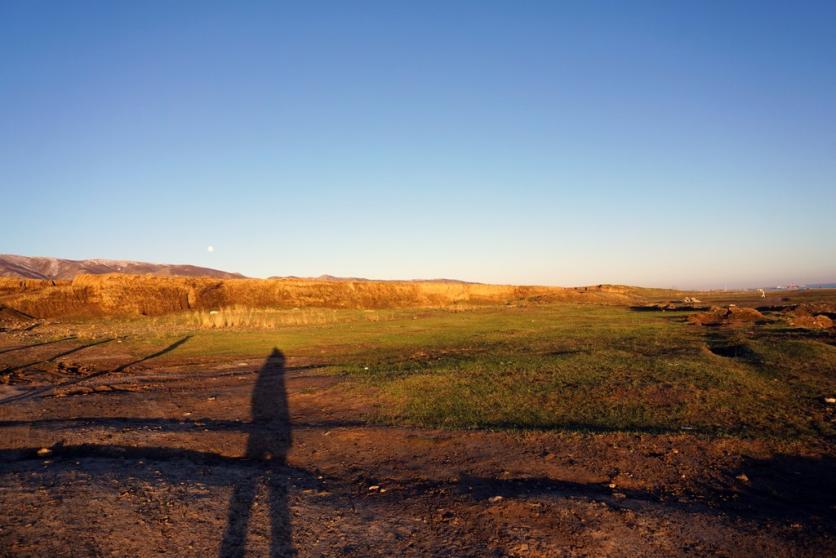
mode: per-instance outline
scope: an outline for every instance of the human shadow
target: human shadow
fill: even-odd
[[[227,521],[219,556],[225,558],[244,556],[246,548],[246,537],[258,488],[262,477],[268,492],[269,512],[271,525],[270,556],[276,558],[296,555],[291,542],[291,528],[288,504],[288,489],[289,479],[286,464],[288,450],[291,444],[291,428],[285,379],[285,356],[275,347],[260,370],[253,389],[251,400],[251,421],[245,458],[261,462],[264,466],[247,473],[233,488],[228,510]]]
[[[245,556],[247,534],[257,493],[262,481],[267,487],[271,524],[270,557],[275,558],[295,555],[291,540],[291,528],[288,505],[288,488],[292,480],[309,484],[312,478],[306,471],[287,468],[287,453],[292,441],[285,377],[287,370],[284,353],[274,348],[258,372],[251,396],[251,418],[249,422],[205,419],[201,421],[120,417],[70,419],[66,424],[89,423],[104,427],[123,428],[127,426],[152,425],[167,429],[173,432],[190,429],[244,431],[249,437],[244,457],[226,457],[218,453],[171,447],[146,447],[93,444],[69,445],[59,442],[48,449],[49,455],[59,459],[98,458],[126,460],[182,461],[233,466],[238,473],[229,503],[227,521],[219,554],[223,558]],[[161,350],[111,369],[104,370],[62,383],[35,389],[19,395],[0,400],[0,405],[46,395],[53,390],[92,378],[122,371],[132,366],[166,354],[188,341],[191,336],[185,336]],[[0,448],[0,465],[41,458],[45,448]],[[37,427],[41,421],[0,421],[0,426],[27,425]],[[343,426],[354,423],[337,421],[304,425],[313,428],[332,425]],[[48,419],[42,422],[45,427],[66,422]],[[290,370],[309,369],[317,366],[290,367]]]

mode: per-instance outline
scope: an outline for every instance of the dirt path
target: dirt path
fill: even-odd
[[[368,404],[343,388],[341,377],[320,375],[316,364],[276,355],[272,363],[236,362],[157,368],[150,362],[108,366],[66,382],[59,379],[45,386],[5,387],[0,396],[0,507],[4,519],[0,533],[0,556],[239,556],[444,556],[820,556],[833,546],[836,529],[836,466],[826,447],[780,455],[766,442],[702,438],[684,433],[523,433],[429,430],[369,425],[362,421]]]

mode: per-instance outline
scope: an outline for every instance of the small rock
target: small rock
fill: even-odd
[[[85,386],[81,386],[73,388],[56,392],[54,396],[57,397],[63,397],[77,395],[84,395],[89,394],[94,392],[93,388]]]
[[[836,404],[836,397],[825,397],[824,399],[825,403],[830,404]]]
[[[372,485],[367,489],[370,491],[376,491],[380,490],[380,486],[378,485]]]
[[[37,450],[37,456],[41,457],[50,455],[52,452],[52,450],[44,447]]]
[[[749,477],[744,473],[742,473],[734,477],[738,480],[742,482],[749,482]]]
[[[489,498],[489,502],[494,503],[496,503],[501,501],[505,498],[502,496],[498,495]]]

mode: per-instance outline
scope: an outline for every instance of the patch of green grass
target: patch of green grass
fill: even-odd
[[[348,375],[349,388],[377,395],[379,404],[369,420],[395,424],[464,428],[522,428],[666,432],[687,429],[697,432],[749,436],[833,438],[836,431],[823,397],[836,394],[836,348],[819,338],[777,335],[777,326],[747,326],[743,329],[713,329],[685,324],[682,313],[635,312],[623,307],[565,304],[490,307],[458,312],[439,310],[389,310],[383,319],[371,320],[361,311],[337,310],[329,323],[290,325],[270,328],[196,329],[183,316],[108,323],[110,328],[131,335],[124,345],[136,354],[159,349],[188,332],[190,340],[159,361],[195,358],[231,359],[266,356],[275,346],[291,357],[327,365],[329,371]]]

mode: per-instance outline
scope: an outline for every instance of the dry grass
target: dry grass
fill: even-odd
[[[232,328],[261,329],[273,329],[290,326],[322,325],[351,322],[361,320],[376,322],[394,319],[400,314],[393,310],[364,310],[350,311],[322,308],[297,308],[289,310],[265,308],[258,308],[237,305],[214,310],[199,310],[188,313],[188,322],[196,328],[209,329]]]

